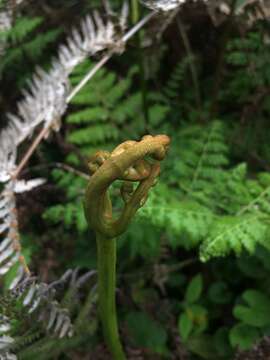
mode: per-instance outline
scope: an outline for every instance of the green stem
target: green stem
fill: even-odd
[[[116,281],[116,238],[108,238],[97,232],[97,248],[98,270],[98,286],[99,308],[99,313],[102,325],[104,337],[107,345],[112,355],[114,360],[124,360],[126,359],[119,337],[117,320],[115,299]]]
[[[132,0],[131,3],[132,13],[131,11],[132,17],[132,23],[135,24],[138,22],[140,14],[139,16],[139,7],[138,0]]]

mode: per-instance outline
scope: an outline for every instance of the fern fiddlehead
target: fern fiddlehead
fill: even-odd
[[[103,330],[104,337],[108,347],[115,360],[122,360],[126,359],[119,337],[116,312],[115,296],[116,276],[116,237],[123,233],[138,209],[143,206],[147,198],[148,193],[150,189],[155,183],[160,171],[160,162],[165,156],[171,139],[165,135],[152,136],[148,135],[143,137],[140,142],[132,141],[127,141],[116,147],[112,153],[101,151],[96,153],[89,163],[89,168],[91,175],[86,191],[85,202],[85,213],[89,226],[96,231],[97,245],[98,269],[98,280],[99,312]],[[125,203],[121,214],[117,219],[113,219],[113,214],[111,200],[108,191],[111,184],[117,180],[123,181],[121,192],[122,199]],[[138,184],[134,192],[132,186],[133,182],[137,182]],[[154,160],[149,160],[148,156]]]

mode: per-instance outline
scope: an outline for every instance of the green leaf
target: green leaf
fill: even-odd
[[[223,356],[227,356],[232,355],[232,350],[229,341],[229,329],[225,327],[222,327],[218,329],[214,336],[214,339],[215,347],[219,355]]]
[[[238,347],[242,350],[246,350],[252,347],[252,346],[256,341],[259,337],[260,335],[257,329],[251,326],[245,324],[239,323],[232,328],[229,335],[230,342],[233,347]]]
[[[238,256],[242,251],[246,250],[250,253],[254,253],[257,244],[267,245],[268,239],[266,236],[267,227],[264,222],[265,216],[259,212],[252,215],[232,216],[224,216],[219,218],[212,226],[209,236],[202,245],[200,251],[200,256],[202,261],[206,261],[213,257],[225,256],[233,250]]]
[[[138,312],[132,312],[127,315],[126,319],[131,336],[137,346],[141,346],[160,354],[167,354],[166,340],[167,342],[167,333],[165,329],[161,325],[151,318],[145,313],[137,311]]]
[[[233,310],[233,314],[237,319],[241,320],[246,324],[257,327],[260,327],[265,325],[265,320],[264,316],[261,316],[264,314],[257,313],[255,309],[252,309],[242,305],[236,305]]]
[[[187,340],[191,332],[193,327],[193,323],[187,313],[182,313],[179,318],[178,327],[180,334],[180,335],[184,342],[185,341]]]
[[[195,334],[199,334],[205,331],[207,327],[208,323],[208,312],[206,308],[200,305],[196,304],[191,304],[193,305],[189,305],[186,309],[186,312],[194,324],[194,328],[193,330]]]
[[[15,43],[20,42],[18,41],[23,41],[25,37],[35,30],[43,21],[44,20],[40,17],[34,17],[32,18],[24,16],[25,17],[19,17],[15,24],[10,31],[9,36],[11,40]]]
[[[194,336],[190,337],[190,339],[187,344],[188,349],[193,353],[199,356],[199,359],[204,359],[208,360],[211,359],[215,360],[219,360],[221,359],[217,356],[219,355],[216,350],[214,341],[213,340],[212,336],[204,334],[200,334],[202,335]]]
[[[101,107],[97,106],[95,107],[87,108],[83,110],[76,112],[72,114],[67,117],[67,123],[74,124],[84,124],[82,123],[88,124],[88,123],[100,120],[101,121],[106,121],[109,116],[109,114],[107,110]]]
[[[185,296],[185,300],[189,303],[193,303],[199,300],[200,297],[203,289],[203,282],[201,274],[196,275],[189,284],[186,291]]]
[[[252,290],[252,289],[244,292],[243,296],[244,300],[251,306],[253,306],[255,307],[261,311],[265,311],[270,310],[270,298],[268,297],[263,293],[257,290]]]
[[[165,117],[166,117],[169,111],[169,107],[163,105],[157,104],[156,104],[152,106],[149,111],[149,121],[152,126],[158,126],[163,122],[161,121],[165,121]]]
[[[147,221],[152,223],[156,228],[165,228],[168,233],[172,235],[169,239],[172,247],[183,246],[189,249],[193,247],[206,236],[213,219],[213,215],[210,210],[194,201],[177,201],[176,198],[180,195],[163,183],[160,182],[151,193],[146,204],[139,212],[139,216]]]
[[[240,305],[236,305],[233,310],[233,313],[236,318],[240,320],[244,323],[253,326],[258,327],[262,327],[270,325],[270,300],[267,296],[260,292],[256,290],[247,290],[243,295],[243,299],[247,302],[248,306]]]

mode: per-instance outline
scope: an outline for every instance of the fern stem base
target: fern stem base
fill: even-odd
[[[126,358],[120,341],[118,329],[115,298],[116,280],[116,239],[107,238],[97,232],[98,279],[99,314],[100,316],[105,341],[112,355],[114,360],[126,360]]]

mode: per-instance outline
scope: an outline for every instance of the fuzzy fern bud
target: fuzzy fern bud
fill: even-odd
[[[134,214],[146,201],[148,192],[155,183],[156,178],[159,174],[160,170],[160,166],[159,162],[165,157],[170,141],[169,137],[165,135],[152,136],[148,135],[138,142],[134,141],[127,141],[121,144],[114,149],[111,154],[103,151],[99,151],[90,159],[89,166],[91,177],[86,191],[85,214],[91,228],[100,233],[112,238],[124,232]],[[124,184],[121,191],[125,205],[121,215],[117,220],[113,220],[111,201],[108,193],[108,189],[115,180],[123,180]],[[126,182],[140,182],[135,190],[131,190],[131,186],[127,186]],[[149,156],[155,161],[151,162],[144,157]]]

